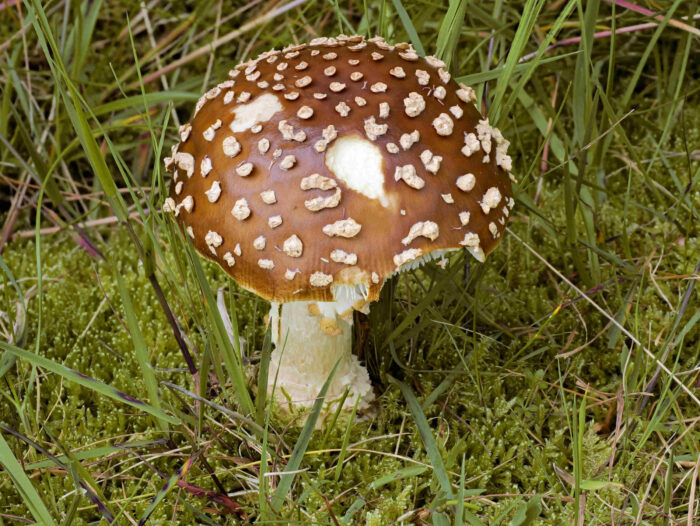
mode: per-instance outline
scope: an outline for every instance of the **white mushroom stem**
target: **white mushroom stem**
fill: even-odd
[[[340,362],[326,395],[325,402],[333,410],[347,388],[349,393],[344,402],[345,409],[352,409],[359,395],[358,410],[367,409],[374,396],[367,370],[352,353],[352,315],[341,316],[338,312],[340,302],[315,302],[301,301],[282,304],[272,303],[270,322],[272,326],[272,340],[275,348],[271,356],[268,381],[268,393],[275,387],[275,397],[285,407],[289,399],[295,407],[308,407],[312,405],[336,363]]]

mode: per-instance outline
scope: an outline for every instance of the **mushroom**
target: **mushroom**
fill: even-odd
[[[201,254],[215,261],[243,287],[271,302],[270,320],[275,348],[271,361],[269,386],[277,379],[277,394],[285,393],[297,406],[310,406],[336,362],[340,362],[326,400],[336,399],[349,389],[345,404],[351,407],[359,395],[359,409],[366,409],[374,397],[368,373],[351,351],[352,310],[367,312],[389,276],[464,247],[481,263],[500,240],[513,205],[507,140],[476,110],[474,90],[452,80],[443,63],[434,57],[420,58],[409,44],[388,45],[383,39],[341,35],[264,53],[230,71],[230,78],[209,91],[198,101],[192,122],[180,128],[180,142],[165,161],[173,174],[170,196],[165,203]]]

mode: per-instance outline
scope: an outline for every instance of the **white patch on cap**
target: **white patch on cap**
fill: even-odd
[[[480,241],[479,236],[475,233],[467,232],[464,237],[463,241],[460,241],[460,245],[471,247],[477,247],[480,245]]]
[[[267,270],[271,270],[274,269],[274,265],[275,266],[273,261],[269,259],[259,259],[258,262],[258,266],[263,269]]]
[[[221,194],[221,189],[219,181],[214,181],[211,186],[209,190],[205,191],[209,202],[214,203],[218,200]]]
[[[420,132],[417,130],[415,130],[409,134],[410,133],[405,133],[401,135],[399,142],[403,150],[407,150],[414,144],[420,140]]]
[[[279,165],[281,169],[288,170],[290,169],[295,165],[296,161],[296,157],[293,155],[288,155],[283,158]]]
[[[234,217],[240,221],[242,221],[246,219],[250,216],[251,212],[246,199],[244,198],[239,198],[235,203],[233,208],[231,212]]]
[[[450,113],[457,119],[460,119],[463,115],[463,111],[461,107],[457,105],[454,105],[449,108]]]
[[[412,226],[407,236],[402,239],[402,244],[409,245],[412,241],[418,237],[425,237],[433,241],[439,236],[439,227],[435,222],[429,221],[424,222],[418,222],[413,225]]]
[[[244,177],[248,176],[253,170],[254,166],[251,162],[246,162],[241,165],[237,167],[236,168],[235,170],[238,175]]]
[[[453,131],[454,125],[453,121],[449,115],[445,113],[441,113],[438,117],[434,119],[432,123],[438,135],[445,136],[449,136]]]
[[[189,213],[191,213],[193,209],[194,205],[194,200],[192,196],[191,195],[187,195],[178,206],[179,207],[177,208],[182,207]]]
[[[328,208],[335,208],[340,202],[341,197],[342,193],[340,188],[336,188],[334,194],[326,197],[318,196],[312,199],[304,201],[305,207],[309,210],[314,212],[322,210]]]
[[[323,233],[330,237],[336,236],[348,238],[352,238],[358,234],[362,228],[361,224],[357,223],[353,218],[346,218],[348,219],[339,220],[331,224],[327,224],[322,228]]]
[[[285,240],[283,244],[283,251],[291,257],[301,257],[303,250],[303,244],[301,240],[294,234]]]
[[[270,205],[274,204],[277,202],[276,197],[274,190],[265,190],[259,194],[263,202]]]
[[[422,255],[422,250],[413,248],[404,251],[400,253],[393,256],[393,261],[396,267],[398,268],[407,263],[414,260]]]
[[[474,153],[480,149],[480,143],[475,133],[465,133],[464,140],[465,140],[465,144],[461,151],[466,157],[470,157]]]
[[[191,154],[184,152],[175,152],[173,155],[173,160],[176,165],[181,169],[186,171],[187,177],[190,178],[194,172],[194,158]]]
[[[383,157],[381,150],[369,141],[355,135],[338,138],[325,154],[325,162],[327,167],[336,177],[351,189],[371,199],[378,199],[383,206],[387,207],[389,203],[384,187],[384,174],[382,169]]]
[[[496,208],[500,202],[502,198],[500,191],[497,187],[492,187],[487,190],[482,199],[480,203],[482,209],[485,214],[489,214],[490,210]]]
[[[206,155],[205,155],[202,160],[200,164],[200,168],[202,177],[206,177],[211,171],[213,168],[212,162],[210,158]]]
[[[317,189],[324,190],[329,190],[337,187],[337,183],[332,179],[316,173],[310,175],[303,178],[300,183],[300,188],[303,190]]]
[[[331,252],[330,257],[334,262],[341,263],[349,265],[355,265],[357,262],[357,255],[354,253],[348,253],[340,249],[336,249]]]
[[[236,118],[231,122],[230,127],[233,132],[242,132],[252,127],[259,122],[266,122],[276,113],[283,110],[282,106],[279,99],[276,95],[270,93],[266,93],[257,98],[252,102],[248,104],[238,106],[234,111]]]
[[[440,156],[435,155],[429,150],[425,150],[420,154],[420,158],[424,165],[425,169],[431,173],[436,174],[440,167],[441,162],[443,158]]]
[[[309,281],[312,286],[317,287],[324,287],[329,285],[333,280],[333,275],[323,273],[323,272],[318,271],[311,274]]]
[[[176,208],[175,200],[170,197],[168,197],[163,204],[162,209],[163,212],[171,213],[175,212]]]
[[[263,236],[259,236],[253,241],[253,245],[256,250],[264,250],[266,245],[266,238]]]
[[[389,116],[390,112],[390,106],[388,102],[381,102],[379,106],[379,117],[382,118],[386,118]]]
[[[457,187],[461,190],[465,192],[469,192],[474,188],[476,181],[475,175],[468,173],[457,178],[456,183]]]
[[[425,181],[418,175],[414,166],[410,164],[396,167],[394,177],[395,181],[403,180],[406,184],[415,189],[420,190],[425,186]]]
[[[217,232],[209,230],[205,236],[205,242],[213,254],[216,255],[216,248],[222,244],[223,240],[221,236]]]

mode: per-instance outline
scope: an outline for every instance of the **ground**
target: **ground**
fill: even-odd
[[[0,524],[33,523],[78,524],[119,522],[234,524],[248,521],[315,524],[691,524],[700,520],[699,457],[700,335],[697,283],[700,267],[700,156],[699,37],[695,2],[628,4],[557,2],[436,3],[416,2],[284,3],[252,2],[235,11],[224,2],[150,3],[143,12],[136,3],[47,3],[24,32],[34,2],[1,4],[0,213],[2,252],[0,262]],[[159,160],[176,140],[176,122],[186,122],[201,91],[221,80],[232,65],[265,49],[343,30],[407,40],[449,60],[452,74],[477,88],[485,110],[511,141],[517,202],[501,246],[482,264],[457,252],[444,268],[432,263],[392,280],[369,316],[356,315],[356,348],[370,370],[378,399],[374,413],[348,423],[346,415],[310,433],[268,404],[255,387],[265,345],[267,303],[236,287],[221,269],[189,252],[158,208],[167,187]],[[220,324],[214,301],[219,290],[245,341],[241,368]],[[165,314],[164,304],[181,326],[197,374],[193,377]],[[187,55],[223,38],[214,51]],[[247,411],[242,390],[250,394],[253,411]],[[633,27],[610,38],[603,31]],[[565,45],[533,55],[554,41]]]

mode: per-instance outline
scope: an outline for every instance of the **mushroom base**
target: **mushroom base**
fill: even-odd
[[[359,395],[358,411],[366,410],[373,399],[374,395],[367,370],[352,353],[352,309],[342,315],[337,312],[338,302],[311,302],[301,301],[281,304],[271,303],[270,322],[272,326],[272,339],[275,349],[271,355],[268,382],[268,392],[272,393],[274,387],[275,398],[282,404],[290,404],[292,408],[311,407],[336,363],[340,362],[326,395],[326,405],[332,409],[349,387],[349,393],[344,402],[344,409],[352,409]]]

